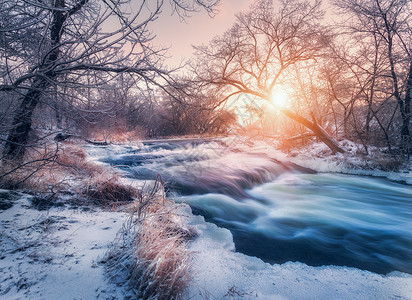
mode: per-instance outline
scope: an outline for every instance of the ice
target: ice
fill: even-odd
[[[191,243],[191,250],[195,253],[194,262],[194,279],[190,289],[190,299],[222,299],[231,297],[245,299],[380,299],[412,299],[412,276],[401,272],[394,272],[384,276],[374,273],[353,268],[333,266],[311,267],[302,263],[292,262],[271,265],[255,257],[250,257],[234,251],[233,239],[229,231],[205,222],[202,216],[191,216],[189,224],[196,227],[200,234],[198,238]]]
[[[127,217],[125,213],[106,211],[96,208],[88,210],[80,208],[70,209],[53,207],[44,212],[31,208],[30,195],[18,192],[18,200],[13,200],[13,206],[0,212],[0,299],[122,299],[128,296],[123,289],[110,282],[104,268],[100,262]],[[227,230],[205,221],[203,217],[193,215],[188,205],[182,205],[181,214],[187,217],[187,226],[194,226],[199,234],[191,243],[193,254],[193,279],[191,283],[188,298],[193,299],[379,299],[412,299],[412,275],[400,272],[394,272],[383,275],[348,267],[336,266],[313,267],[297,262],[289,262],[282,264],[268,264],[257,258],[236,252],[232,234]],[[323,145],[316,145],[309,149],[304,149],[293,157],[282,153],[265,142],[257,142],[253,145],[248,145],[239,140],[227,138],[223,141],[232,148],[253,153],[264,153],[273,158],[283,161],[289,161],[322,172],[330,172],[380,176],[412,184],[412,170],[404,170],[400,173],[352,168],[357,164],[361,165],[361,159],[353,154],[357,146],[350,143],[344,144],[351,154],[328,156],[318,155],[327,150]],[[114,153],[121,155],[148,148],[136,142],[130,145],[88,146],[89,159],[96,161]],[[123,182],[141,187],[144,183],[124,178]],[[170,150],[159,148],[155,154],[164,155]],[[190,155],[191,147],[181,150],[182,155]],[[210,157],[217,157],[211,148],[205,153]],[[293,177],[280,177],[286,185]]]

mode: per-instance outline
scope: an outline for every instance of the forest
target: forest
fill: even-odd
[[[253,0],[247,9],[236,12],[230,28],[223,28],[207,43],[193,46],[193,55],[175,66],[169,63],[169,46],[161,44],[153,27],[167,11],[183,23],[205,12],[212,19],[220,14],[225,0],[0,0],[0,219],[4,245],[0,243],[0,260],[10,256],[9,271],[13,269],[19,255],[32,247],[55,247],[41,241],[42,234],[60,222],[70,229],[68,212],[59,220],[57,206],[92,207],[92,218],[107,228],[112,244],[105,243],[104,269],[117,284],[129,287],[126,295],[106,287],[101,297],[130,297],[138,299],[235,299],[273,292],[275,283],[268,288],[242,287],[241,278],[236,285],[222,281],[215,298],[205,291],[186,294],[192,276],[189,249],[205,254],[196,267],[205,282],[214,282],[198,270],[209,267],[207,258],[225,265],[224,259],[243,262],[229,268],[236,278],[239,266],[259,265],[263,279],[276,276],[275,267],[283,275],[282,284],[289,285],[289,271],[295,267],[298,274],[310,272],[307,284],[314,287],[310,298],[350,298],[360,291],[360,297],[394,297],[399,290],[397,278],[376,276],[405,271],[405,295],[412,290],[410,275],[410,200],[412,137],[412,1],[402,0]],[[11,284],[0,295],[33,296],[29,282],[16,286],[10,277],[2,284]],[[335,295],[323,290],[329,283],[328,272],[355,286],[354,290],[341,292],[338,282]],[[278,288],[276,296],[294,299],[305,297],[307,292],[296,283],[296,289]],[[22,214],[35,218],[37,223],[13,231],[12,226]],[[356,213],[341,208],[341,202],[359,197],[361,203],[349,203]],[[293,200],[320,202],[304,211]],[[36,241],[14,238],[30,229]],[[331,270],[322,266],[353,267],[347,275],[340,269]],[[371,221],[365,210],[383,212]],[[285,193],[293,194],[287,204],[278,202]],[[44,208],[57,214],[46,217],[39,212]],[[106,220],[95,207],[113,214]],[[237,252],[263,261],[246,261]],[[113,225],[118,218],[126,222],[122,228]],[[133,211],[126,221],[120,213]],[[211,254],[214,248],[219,249],[221,256]],[[75,222],[85,223],[80,213]],[[101,268],[93,260],[90,268]],[[319,216],[318,222],[313,221],[311,214]],[[181,221],[187,212],[190,221]],[[352,278],[361,278],[356,286]],[[273,215],[293,211],[290,215]],[[264,216],[265,209],[274,213]],[[342,190],[343,200],[336,192]]]
[[[280,135],[285,138],[308,134],[326,143],[333,153],[343,151],[338,142],[342,137],[360,144],[360,152],[367,154],[371,146],[394,155],[409,154],[411,142],[410,126],[412,77],[410,1],[336,1],[332,3],[334,12],[340,18],[326,18],[320,2],[284,1],[275,5],[270,1],[256,1],[248,11],[239,13],[232,27],[218,35],[207,45],[196,46],[193,60],[173,69],[162,63],[168,49],[159,47],[147,26],[161,13],[162,1],[156,4],[143,1],[131,10],[126,1],[103,2],[63,0],[37,4],[31,1],[3,1],[1,11],[1,135],[3,159],[22,159],[27,148],[40,146],[46,135],[58,132],[115,140],[120,133],[138,137],[157,137],[202,134],[219,135],[257,127],[260,134]],[[196,1],[184,4],[179,1],[170,1],[175,12],[180,18],[198,9],[206,9],[210,14],[219,13],[215,1]],[[280,89],[287,97],[286,103],[277,102],[275,92]]]

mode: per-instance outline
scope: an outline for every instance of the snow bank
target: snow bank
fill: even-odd
[[[195,252],[194,267],[194,280],[190,288],[190,299],[221,299],[228,297],[247,299],[381,299],[412,299],[412,276],[404,273],[395,272],[385,276],[352,268],[334,266],[312,267],[296,262],[290,262],[280,265],[276,264],[270,265],[257,258],[234,252],[235,248],[230,231],[220,228],[213,224],[205,222],[202,216],[190,216],[188,221],[189,225],[195,226],[200,235],[191,245],[191,250]],[[186,214],[191,215],[190,208],[186,207]]]
[[[348,158],[341,154],[338,154],[329,158],[320,158],[312,156],[300,155],[296,157],[289,158],[290,161],[304,167],[310,168],[319,172],[328,173],[326,172],[348,174],[388,178],[388,179],[412,185],[412,170],[404,169],[398,172],[384,171],[377,169],[364,169],[361,158]]]
[[[109,283],[104,268],[100,262],[126,218],[128,214],[116,212],[108,212],[97,208],[81,207],[52,207],[47,210],[38,210],[33,203],[33,197],[20,192],[20,199],[14,201],[12,207],[6,210],[0,210],[0,299],[93,299],[124,298],[123,291],[119,289],[113,284]]]
[[[325,144],[320,142],[311,144],[303,148],[295,149],[289,153],[284,153],[279,150],[275,141],[272,145],[265,141],[255,141],[252,150],[247,150],[244,145],[244,150],[247,151],[265,151],[273,157],[283,162],[291,162],[303,167],[309,168],[318,172],[327,173],[337,173],[381,177],[408,184],[412,184],[412,157],[409,162],[405,159],[400,164],[398,171],[385,171],[379,168],[386,166],[389,170],[393,166],[389,155],[384,156],[379,149],[370,147],[371,155],[366,155],[360,154],[361,146],[349,140],[344,140],[339,143],[346,153],[337,153],[332,155],[329,148]]]

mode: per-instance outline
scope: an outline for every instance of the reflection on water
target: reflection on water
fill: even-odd
[[[382,273],[387,273],[395,270],[412,273],[412,187],[379,178],[334,174],[318,174],[291,164],[282,163],[263,153],[237,151],[216,143],[195,144],[168,144],[148,146],[122,154],[105,157],[103,161],[116,165],[129,172],[130,176],[141,179],[153,179],[159,173],[169,183],[168,188],[180,195],[175,199],[188,203],[194,212],[203,215],[209,221],[230,229],[234,237],[237,251],[250,255],[259,257],[268,262],[281,263],[288,261],[299,261],[313,266],[326,265],[339,265],[350,266]]]

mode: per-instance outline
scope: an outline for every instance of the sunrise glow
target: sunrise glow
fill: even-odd
[[[288,105],[289,99],[288,93],[286,91],[282,86],[278,85],[276,85],[272,90],[270,96],[270,100],[272,104],[276,107],[285,107]]]

